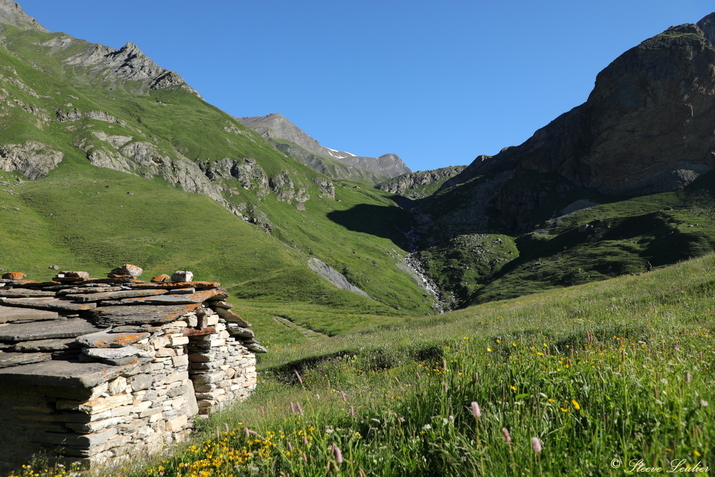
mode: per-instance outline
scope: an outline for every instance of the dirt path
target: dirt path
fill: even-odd
[[[273,319],[277,322],[287,327],[288,328],[297,330],[301,332],[307,339],[311,340],[315,340],[327,338],[329,336],[316,331],[298,325],[289,319],[281,316],[274,316]]]

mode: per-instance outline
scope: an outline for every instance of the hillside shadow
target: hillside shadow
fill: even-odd
[[[395,206],[380,206],[364,204],[359,204],[347,210],[330,212],[326,215],[331,221],[342,226],[351,231],[363,233],[391,240],[395,245],[403,249],[407,249],[409,242],[405,235],[412,228],[412,217],[410,213],[402,208]]]

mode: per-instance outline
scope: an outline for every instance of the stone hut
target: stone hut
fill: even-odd
[[[21,273],[6,273],[0,281],[0,443],[0,472],[16,468],[37,454],[90,466],[136,452],[153,453],[190,435],[195,418],[246,398],[256,386],[256,353],[267,351],[256,340],[249,324],[231,310],[226,291],[218,283],[194,281],[191,272],[177,272],[171,277],[163,275],[146,282],[138,280],[141,269],[131,264],[112,270],[107,279],[91,279],[86,272],[60,272],[49,282],[26,281]]]

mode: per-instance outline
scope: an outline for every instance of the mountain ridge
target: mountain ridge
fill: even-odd
[[[320,143],[282,115],[278,113],[272,113],[265,116],[235,118],[240,122],[254,130],[299,160],[322,173],[326,173],[335,178],[340,178],[347,174],[348,178],[360,178],[360,174],[347,170],[331,171],[327,165],[336,160],[350,168],[356,168],[367,173],[371,181],[376,182],[412,172],[397,154],[385,154],[376,158],[355,155],[351,153],[324,147]],[[285,145],[286,141],[310,153],[305,154],[295,148]]]

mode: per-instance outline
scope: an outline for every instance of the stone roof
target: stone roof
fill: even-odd
[[[142,356],[143,351],[137,343],[144,343],[154,335],[162,333],[162,326],[180,319],[189,322],[184,335],[205,334],[211,327],[204,322],[208,312],[217,314],[225,322],[232,337],[242,342],[249,351],[260,353],[267,351],[256,340],[250,324],[232,311],[227,292],[216,282],[194,281],[191,272],[176,272],[171,276],[161,275],[148,282],[137,280],[142,272],[141,268],[127,264],[110,272],[106,278],[92,279],[86,272],[60,271],[49,283],[26,280],[24,274],[16,272],[6,273],[0,281],[0,375],[14,374],[12,367],[23,366],[19,374],[53,376],[58,378],[77,377],[90,370],[108,372],[105,366],[121,366],[133,363]],[[51,361],[106,365],[102,366],[73,366],[74,372],[68,372],[67,367]]]

